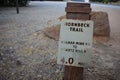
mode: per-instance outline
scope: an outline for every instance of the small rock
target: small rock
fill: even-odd
[[[109,44],[109,46],[112,46],[112,44]]]
[[[3,59],[1,53],[0,54],[0,60],[2,60]]]
[[[39,71],[42,73],[43,73],[43,71]]]
[[[58,41],[59,39],[60,28],[60,24],[52,27],[49,27],[45,28],[44,33],[46,36],[50,38]]]
[[[108,14],[105,12],[91,12],[91,20],[95,21],[94,22],[94,35],[97,36],[105,36],[109,37],[110,35],[110,27],[108,18]]]
[[[42,75],[37,75],[37,77],[42,78]]]
[[[22,62],[18,60],[16,61],[16,65],[20,66],[21,64],[22,66]]]
[[[10,49],[13,49],[11,46]]]
[[[38,36],[38,34],[36,33],[32,34],[35,36]]]
[[[0,80],[7,80],[5,78],[0,75]]]
[[[59,73],[60,71],[58,68],[55,72],[55,73]]]

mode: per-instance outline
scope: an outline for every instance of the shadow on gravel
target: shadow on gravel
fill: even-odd
[[[7,80],[2,76],[0,75],[0,80]]]

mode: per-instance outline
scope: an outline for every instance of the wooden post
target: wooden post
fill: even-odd
[[[67,6],[65,9],[67,13],[66,16],[67,19],[71,19],[84,20],[89,20],[90,18],[90,14],[91,10],[90,5],[89,3],[79,3],[69,2],[68,1]],[[82,67],[66,66],[65,65],[64,79],[65,80],[83,80],[83,76],[84,68]]]
[[[16,0],[16,9],[18,15],[19,13],[19,7],[18,0]]]

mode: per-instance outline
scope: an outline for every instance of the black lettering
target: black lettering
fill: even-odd
[[[70,22],[65,24],[68,26],[72,25],[71,24]]]
[[[73,43],[74,45],[74,42]]]
[[[73,45],[73,48],[77,48],[77,45]]]
[[[71,27],[70,26],[70,31],[82,32],[83,32],[83,28]]]
[[[67,51],[67,49],[64,50]]]
[[[72,31],[72,27],[70,27],[70,31]]]
[[[85,23],[84,26],[85,27],[89,27],[89,24]]]
[[[79,31],[77,27],[76,30],[77,31]]]
[[[84,53],[86,53],[86,50],[84,50]]]
[[[81,23],[81,27],[83,27],[83,23]]]
[[[70,40],[68,43],[69,44],[71,44]]]
[[[78,50],[75,50],[76,53],[78,53]]]
[[[83,45],[84,45],[84,41],[83,43],[80,44]]]
[[[81,32],[83,32],[83,29],[81,27]]]
[[[75,31],[75,28],[73,28],[73,31]]]
[[[72,52],[74,52],[74,49],[71,49]]]
[[[73,64],[74,60],[73,58],[69,58],[68,60],[69,64]]]
[[[75,23],[75,26],[77,26],[77,23]]]
[[[72,23],[72,26],[74,26],[74,23]]]
[[[78,23],[78,27],[80,27],[80,23]]]
[[[66,24],[66,26],[70,26],[83,27],[87,27],[91,26],[87,23],[74,23],[66,22],[65,26]],[[71,32],[71,27],[70,30]]]
[[[75,43],[78,44],[78,42]]]

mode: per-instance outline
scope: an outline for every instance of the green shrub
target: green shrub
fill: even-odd
[[[111,1],[109,0],[103,0],[103,3],[107,3]]]
[[[91,0],[89,1],[98,2],[102,2],[106,3],[111,2],[115,2],[120,1],[120,0]]]
[[[16,4],[16,0],[0,0],[0,6],[15,6]],[[19,6],[26,6],[28,2],[28,0],[18,0]]]
[[[120,0],[110,0],[110,2],[115,2],[120,1]]]

